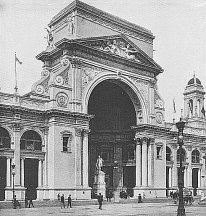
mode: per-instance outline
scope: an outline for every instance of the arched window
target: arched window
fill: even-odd
[[[193,115],[193,100],[191,98],[188,103],[189,108],[188,106],[189,112],[189,117],[192,117]]]
[[[0,128],[0,148],[10,148],[11,140],[10,135],[9,137],[9,132],[5,129],[1,127]]]
[[[20,148],[23,149],[33,151],[37,150],[40,151],[42,150],[42,141],[40,135],[36,132],[32,130],[28,130],[30,131],[26,131],[22,136],[20,142]]]
[[[186,153],[184,149],[182,149],[182,156],[183,154],[182,161],[185,162],[186,160]],[[180,162],[180,151],[178,148],[177,153],[177,162]]]
[[[171,154],[172,154],[171,150],[167,145],[166,150],[166,161],[171,161]]]
[[[200,161],[200,154],[198,150],[193,150],[192,153],[192,163],[199,163]]]

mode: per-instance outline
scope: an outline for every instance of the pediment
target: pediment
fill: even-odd
[[[124,35],[120,34],[120,35],[107,36],[99,37],[86,38],[82,39],[77,39],[76,42],[80,43],[80,44],[88,46],[114,56],[122,57],[123,58],[137,63],[146,65],[151,67],[155,67],[157,69],[162,71],[162,68],[151,58],[135,44]]]

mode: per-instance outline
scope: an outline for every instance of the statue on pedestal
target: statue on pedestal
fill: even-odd
[[[103,167],[103,161],[105,161],[101,158],[100,154],[97,159],[96,166],[96,171],[99,172],[100,172],[102,167]]]
[[[100,169],[103,167],[103,163],[104,161],[101,157],[100,155],[99,155],[96,162],[96,170],[94,178],[94,182],[93,186],[94,192],[96,195],[100,193],[105,197],[106,188],[105,177],[105,173]]]

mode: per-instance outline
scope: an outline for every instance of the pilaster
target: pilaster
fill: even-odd
[[[75,57],[70,60],[72,67],[72,98],[71,102],[72,106],[72,111],[75,112],[80,112],[81,110],[81,101],[82,83],[82,74],[81,67],[82,63],[81,60]]]

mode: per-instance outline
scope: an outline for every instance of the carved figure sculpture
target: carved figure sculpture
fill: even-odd
[[[96,169],[99,173],[100,172],[102,167],[103,167],[103,161],[105,161],[101,158],[100,154],[97,159],[96,165]]]

